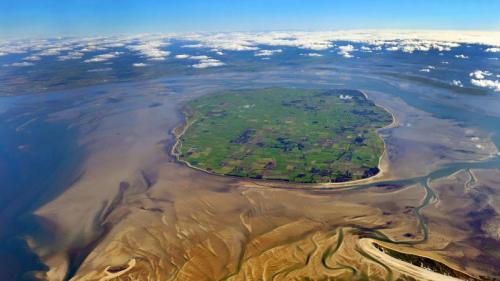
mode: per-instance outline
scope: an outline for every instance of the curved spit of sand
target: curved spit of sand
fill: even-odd
[[[335,188],[350,187],[378,182],[378,181],[387,180],[386,173],[389,167],[387,152],[387,144],[383,137],[379,136],[383,143],[384,148],[382,154],[379,158],[379,163],[377,167],[379,171],[376,175],[366,178],[351,181],[341,182],[315,183],[297,183],[278,180],[270,180],[262,179],[256,180],[237,177],[237,178],[242,180],[245,186],[245,181],[251,182],[251,185],[257,183],[262,186],[273,187],[279,187],[285,184],[288,186],[294,186],[310,188]],[[183,124],[175,128],[172,132],[176,139],[176,141],[172,147],[171,151],[171,155],[173,155],[178,162],[182,163],[191,168],[213,175],[231,177],[230,175],[224,175],[212,172],[192,165],[188,162],[180,159],[180,153],[182,145],[181,138],[189,128],[195,121],[188,118],[186,113],[184,111],[185,120]],[[377,130],[378,131],[398,127],[399,121],[394,112],[389,108],[378,103],[374,103],[379,107],[383,109],[392,116],[392,120],[391,124]],[[359,91],[364,95],[366,99],[370,100],[368,94],[363,91]]]
[[[374,246],[375,240],[368,238],[363,238],[359,240],[358,244],[359,248],[377,260],[383,263],[392,269],[402,274],[414,277],[418,280],[427,281],[457,281],[462,280],[457,278],[440,274],[424,268],[416,266],[411,264],[395,258],[379,250]]]

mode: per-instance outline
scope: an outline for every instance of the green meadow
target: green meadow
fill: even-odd
[[[253,90],[232,91],[206,96],[189,102],[184,110],[190,125],[180,138],[179,160],[184,161],[195,167],[219,174],[262,179],[272,179],[306,183],[341,182],[370,177],[379,172],[378,167],[379,159],[384,149],[383,142],[375,130],[392,123],[392,116],[386,111],[365,98],[361,92],[354,90],[259,89]]]

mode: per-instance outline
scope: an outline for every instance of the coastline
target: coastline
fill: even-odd
[[[384,252],[378,249],[374,246],[378,244],[389,249],[397,251],[393,245],[389,246],[390,244],[368,238],[363,238],[358,241],[359,248],[378,260],[383,262],[400,273],[412,276],[419,276],[419,280],[436,281],[456,281],[463,280],[458,278],[449,276],[429,270],[425,268],[414,265],[402,260],[395,258]],[[442,263],[450,268],[467,276],[471,276],[463,271],[457,268],[458,267],[445,261],[440,256],[426,254],[415,250],[415,255],[416,255],[431,259]]]
[[[170,151],[170,155],[174,157],[176,161],[185,165],[190,168],[215,176],[228,177],[242,181],[242,184],[248,186],[257,184],[258,186],[278,188],[302,188],[315,189],[338,188],[344,188],[373,183],[383,180],[387,170],[388,170],[387,149],[387,145],[385,139],[380,135],[379,131],[382,130],[397,127],[400,122],[393,111],[387,107],[374,102],[375,105],[383,109],[392,116],[392,122],[386,126],[378,129],[376,131],[383,143],[383,151],[379,158],[379,162],[377,166],[379,171],[376,175],[366,178],[343,182],[308,183],[302,183],[283,180],[263,179],[255,179],[212,172],[202,168],[194,166],[184,160],[180,159],[180,152],[182,145],[181,138],[189,128],[197,120],[191,118],[184,108],[182,112],[185,121],[171,131],[176,140]],[[364,95],[367,100],[370,100],[369,95],[362,90],[357,90]]]

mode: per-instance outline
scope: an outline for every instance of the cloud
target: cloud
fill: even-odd
[[[216,59],[210,58],[209,56],[203,55],[192,56],[184,54],[180,54],[182,55],[176,55],[176,58],[181,59],[185,59],[198,60],[198,63],[192,65],[193,68],[202,69],[202,68],[215,67],[225,65],[224,63]]]
[[[41,60],[41,57],[36,55],[33,55],[23,58],[23,60],[28,61],[37,61]]]
[[[254,56],[259,57],[267,56],[271,56],[277,53],[281,53],[282,51],[281,49],[277,49],[275,50],[260,50],[255,53]]]
[[[371,48],[366,46],[362,46],[360,49],[361,51],[366,52],[372,52],[372,49]]]
[[[109,53],[97,55],[90,59],[85,60],[84,62],[89,63],[100,62],[107,61],[118,56],[122,54],[121,52],[111,52],[113,53]]]
[[[183,48],[202,48],[205,46],[202,44],[190,44],[181,46]]]
[[[471,83],[476,86],[481,87],[493,89],[495,91],[500,91],[500,81],[498,80],[492,81],[494,80],[481,79],[483,80],[471,79]]]
[[[61,61],[65,61],[70,60],[79,59],[83,57],[84,53],[76,51],[72,51],[74,52],[70,52],[65,55],[59,56],[58,55],[57,60]]]
[[[474,78],[477,79],[484,79],[488,76],[491,76],[492,74],[491,72],[487,71],[476,70],[476,71],[470,73],[469,76]]]
[[[133,67],[144,67],[148,65],[144,63],[133,63]]]
[[[461,55],[455,55],[455,58],[464,59],[468,59],[469,57],[463,54],[459,54]]]
[[[108,68],[99,68],[87,70],[87,72],[91,73],[96,72],[105,72],[110,71],[113,69],[110,67],[106,67]]]
[[[206,59],[202,59],[199,61],[200,62],[191,66],[194,68],[201,69],[210,67],[214,67],[226,65],[224,63],[220,61],[215,59],[208,58]]]
[[[329,39],[324,39],[320,33],[302,32],[268,32],[250,33],[235,32],[233,33],[201,34],[192,34],[183,38],[187,40],[198,42],[198,43],[183,46],[186,47],[209,48],[214,49],[236,51],[254,51],[258,50],[260,45],[277,46],[286,46],[295,47],[312,50],[324,50],[333,46]]]
[[[453,42],[444,42],[433,40],[425,40],[419,39],[413,38],[415,39],[400,39],[385,41],[378,41],[374,42],[375,44],[384,45],[387,51],[400,51],[404,53],[414,53],[415,51],[426,52],[431,50],[435,50],[440,52],[447,51],[451,51],[452,48],[460,47],[460,44]]]
[[[346,58],[350,58],[354,57],[349,53],[356,50],[353,45],[349,44],[348,45],[340,46],[338,47],[339,51],[338,54],[341,55]]]
[[[257,50],[261,45],[276,46],[286,46],[312,50],[325,50],[333,47],[335,41],[347,41],[372,45],[379,49],[383,46],[392,50],[399,50],[403,52],[410,53],[417,51],[424,51],[435,50],[441,52],[448,51],[463,44],[484,44],[492,46],[500,46],[500,32],[455,31],[439,30],[429,31],[407,30],[347,30],[342,31],[300,32],[259,32],[255,33],[247,32],[219,33],[202,33],[180,36],[180,39],[193,42],[183,47],[196,48],[206,48],[224,50],[244,51]]]
[[[489,77],[493,76],[493,73],[486,71],[477,70],[475,71],[470,73],[469,75],[471,78],[471,84],[475,85],[475,86],[493,89],[495,91],[500,91],[500,81],[487,79]],[[497,79],[500,76],[496,75]]]
[[[106,50],[106,48],[94,45],[95,44],[91,44],[87,45],[78,51],[81,52],[85,53],[89,52],[102,51]]]
[[[461,87],[463,87],[463,83],[459,80],[453,80],[451,83],[451,85]]]
[[[317,53],[305,53],[307,54],[302,54],[303,56],[316,57],[321,57],[324,55]]]
[[[205,55],[200,55],[198,56],[191,56],[190,59],[199,60],[206,60],[211,58]]]
[[[488,48],[484,51],[494,53],[500,52],[500,47],[490,47],[492,48]]]
[[[165,60],[166,57],[170,55],[170,52],[161,50],[160,47],[168,45],[168,43],[167,43],[160,40],[156,41],[149,41],[143,42],[137,45],[131,45],[126,48],[128,48],[133,51],[139,52],[141,55],[149,59],[149,60],[153,60],[160,61]]]
[[[121,36],[42,39],[16,39],[0,41],[0,55],[21,54],[27,53],[25,62],[29,62],[28,58],[33,56],[33,62],[37,57],[50,56],[57,56],[57,60],[61,61],[84,58],[85,54],[90,52],[111,53],[110,48],[124,48],[132,52],[136,52],[148,60],[165,60],[171,53],[163,48],[168,45],[170,39],[182,40],[187,43],[182,47],[193,48],[204,48],[218,55],[222,55],[227,51],[251,51],[258,57],[264,58],[277,54],[269,52],[288,47],[309,50],[313,55],[316,51],[331,49],[345,57],[353,57],[353,52],[358,51],[366,52],[383,50],[392,51],[399,51],[405,53],[435,51],[442,53],[453,49],[464,44],[480,44],[488,46],[480,48],[489,53],[498,53],[500,49],[500,32],[494,31],[483,32],[473,31],[441,31],[437,30],[429,31],[407,30],[347,30],[343,31],[293,32],[240,32],[218,33],[164,34],[145,34]],[[214,62],[207,56],[194,56],[201,66],[221,64],[223,62]],[[108,61],[109,57],[98,55],[90,58],[86,62]],[[335,42],[350,42],[336,48]],[[457,58],[469,58],[462,54],[457,54]],[[359,50],[347,46],[358,46]]]
[[[16,62],[9,65],[16,67],[20,67],[33,66],[34,64],[30,62],[22,61],[24,62]]]
[[[36,55],[41,56],[53,56],[60,55],[60,53],[64,51],[69,51],[73,49],[70,47],[53,47],[55,48],[50,48],[42,51],[36,54]]]

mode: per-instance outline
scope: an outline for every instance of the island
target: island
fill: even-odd
[[[228,91],[205,96],[188,102],[183,111],[186,117],[186,124],[176,130],[177,141],[172,150],[177,159],[191,167],[215,174],[270,180],[278,180],[302,183],[316,183],[343,182],[362,179],[376,175],[379,171],[379,162],[384,149],[384,142],[376,131],[392,123],[392,115],[383,108],[376,105],[360,91],[340,89],[328,90],[271,88],[246,90]]]

